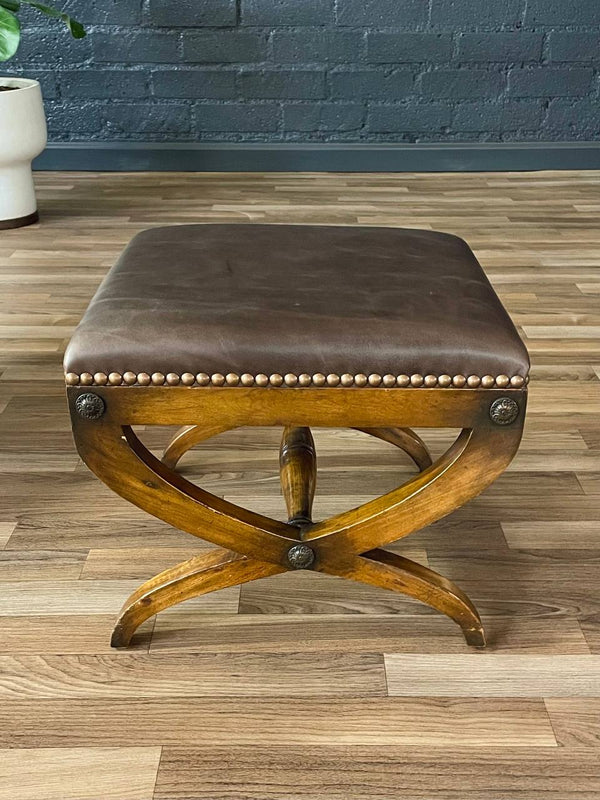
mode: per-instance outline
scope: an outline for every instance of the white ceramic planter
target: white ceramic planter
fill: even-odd
[[[30,224],[38,219],[31,165],[33,158],[40,154],[46,145],[47,135],[46,123],[40,86],[38,82],[34,80],[0,76],[0,86],[17,87],[11,91],[0,91],[0,229],[10,228]]]

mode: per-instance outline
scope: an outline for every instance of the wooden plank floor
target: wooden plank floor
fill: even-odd
[[[407,175],[259,174],[37,174],[42,224],[0,234],[0,800],[491,800],[598,800],[600,793],[600,172]],[[312,573],[290,573],[190,601],[142,625],[129,652],[111,652],[108,642],[114,616],[129,591],[155,572],[191,556],[206,545],[142,513],[114,495],[88,472],[74,451],[64,399],[61,358],[65,343],[97,286],[127,241],[142,228],[168,223],[233,221],[401,226],[445,230],[468,239],[530,348],[533,364],[529,411],[523,446],[508,472],[477,500],[393,548],[457,580],[482,611],[490,642],[486,653],[469,651],[453,623],[404,597]],[[187,477],[235,502],[283,519],[277,472],[278,430],[247,429],[225,434],[187,454],[181,465]],[[315,431],[320,467],[315,516],[326,517],[390,490],[412,472],[402,453],[354,431]],[[449,445],[451,431],[423,432],[436,454]],[[171,431],[153,428],[140,435],[157,450]]]

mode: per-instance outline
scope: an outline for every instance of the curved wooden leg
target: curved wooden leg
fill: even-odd
[[[312,524],[312,507],[316,485],[316,454],[314,442],[310,429],[306,427],[290,427],[285,428],[283,433],[280,450],[280,474],[282,490],[287,506],[289,524],[302,525]]]
[[[434,571],[399,555],[380,549],[375,549],[353,559],[344,571],[336,569],[332,573],[360,582],[401,593],[416,599],[448,616],[461,627],[466,640],[470,646],[485,647],[485,635],[479,614],[468,596],[456,585]]]
[[[208,429],[204,426],[194,425],[189,425],[181,427],[171,440],[165,449],[161,459],[162,462],[171,469],[175,467],[184,454],[202,441],[224,431],[226,428],[216,425]]]
[[[234,586],[260,578],[284,572],[285,568],[272,563],[258,561],[224,549],[217,549],[181,563],[158,574],[141,585],[126,601],[118,617],[111,639],[111,647],[127,647],[136,629],[146,620],[162,610],[197,596],[221,589]]]
[[[357,428],[356,430],[363,432],[394,445],[407,453],[421,471],[431,466],[433,462],[431,455],[424,441],[413,431],[409,428]]]
[[[192,394],[174,387],[171,416],[165,416],[164,390],[97,388],[104,410],[100,417],[83,415],[78,407],[81,389],[69,392],[75,440],[83,461],[116,493],[178,529],[209,540],[220,548],[158,574],[133,593],[123,608],[113,635],[114,646],[126,646],[138,625],[162,609],[201,594],[292,569],[311,569],[404,593],[446,614],[461,627],[469,644],[482,647],[485,642],[480,617],[467,596],[451,582],[427,568],[381,548],[445,516],[481,492],[506,468],[517,450],[522,432],[527,393],[495,398],[483,392],[432,393],[424,408],[417,392],[401,393],[385,414],[360,400],[352,390],[345,394],[344,414],[337,403],[322,403],[307,390],[282,394],[223,391],[199,392],[192,409],[182,409],[193,418],[222,419],[223,425],[189,426],[181,430],[164,457],[171,464],[194,443],[240,424],[278,425],[287,423],[281,454],[282,482],[291,518],[309,520],[315,481],[315,455],[309,428],[294,425],[294,420],[315,420],[315,424],[359,426],[373,420],[381,425],[366,431],[400,446],[421,441],[408,430],[382,427],[391,419],[403,419],[419,427],[429,421],[433,427],[464,427],[454,444],[433,464],[392,492],[317,524],[289,525],[239,507],[194,485],[150,453],[134,433],[131,425],[185,421],[180,404]],[[517,417],[511,422],[497,421],[491,413],[491,406],[501,399],[509,412],[511,398],[516,397]],[[255,398],[242,415],[238,402]],[[350,420],[346,407],[358,403]],[[286,397],[281,410],[276,403],[278,397]],[[261,395],[269,400],[264,407],[259,404]],[[227,402],[235,404],[227,414]]]
[[[360,431],[387,442],[403,450],[415,463],[421,471],[432,465],[432,460],[429,450],[421,438],[409,428],[355,428]],[[200,442],[207,438],[206,428],[196,425],[189,425],[181,428],[175,435],[165,449],[161,460],[170,468],[174,468],[184,454]],[[214,435],[221,432],[220,428],[215,430]],[[295,430],[293,427],[285,430]]]

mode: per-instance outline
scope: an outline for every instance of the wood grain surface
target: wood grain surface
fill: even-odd
[[[0,233],[0,770],[0,798],[10,800],[485,800],[598,800],[600,789],[600,289],[599,172],[491,174],[37,174],[41,224]],[[533,362],[525,435],[517,458],[494,485],[451,515],[389,548],[456,580],[477,605],[489,636],[486,653],[470,653],[451,621],[402,596],[324,575],[289,573],[191,600],[143,623],[127,652],[110,652],[109,637],[117,611],[130,591],[157,572],[206,551],[205,542],[174,529],[118,498],[83,466],[73,447],[60,364],[69,335],[108,269],[135,232],[154,225],[218,221],[382,225],[443,230],[464,237],[472,246],[529,348]],[[281,428],[244,428],[197,445],[181,462],[182,475],[221,497],[277,519],[286,519],[277,466]],[[416,473],[410,458],[396,448],[356,430],[314,429],[319,468],[312,518],[321,521],[388,492]],[[143,442],[159,456],[176,428],[137,429]],[[419,430],[435,459],[449,446],[457,431]]]

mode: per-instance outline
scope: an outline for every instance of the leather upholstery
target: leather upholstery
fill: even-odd
[[[66,372],[261,373],[334,373],[526,376],[529,366],[528,354],[511,321],[468,245],[458,237],[438,232],[394,228],[234,224],[161,227],[144,231],[133,239],[96,293],[65,354]]]

